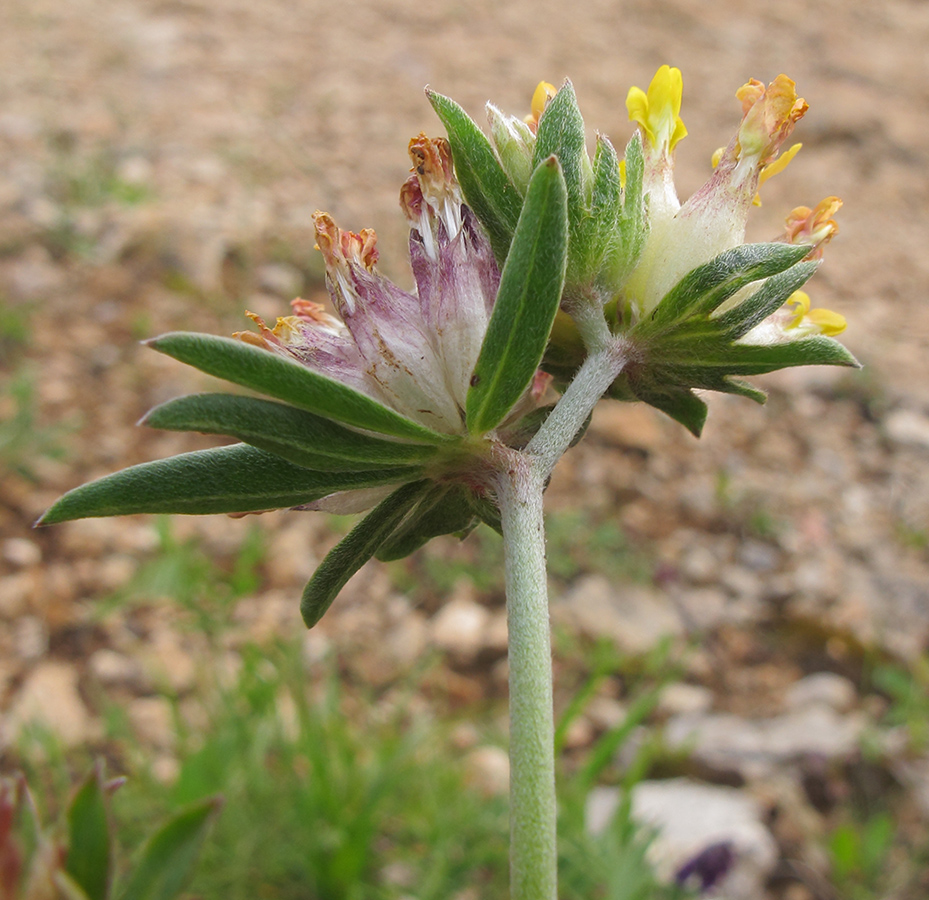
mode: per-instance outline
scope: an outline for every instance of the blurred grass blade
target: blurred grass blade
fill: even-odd
[[[208,335],[174,331],[147,342],[154,349],[207,373],[317,414],[356,427],[397,437],[438,444],[448,439],[405,417],[342,383],[320,374],[302,365],[238,340]]]
[[[386,440],[354,431],[331,420],[288,405],[246,396],[216,393],[185,396],[158,406],[147,414],[140,424],[167,430],[190,431],[231,436],[304,467],[329,471],[353,471],[422,462],[435,454],[436,447],[426,444],[409,444]]]
[[[431,482],[421,481],[405,485],[390,495],[362,519],[342,541],[327,555],[306,586],[301,601],[301,614],[308,628],[312,628],[326,612],[341,589],[355,572],[374,555],[428,490]]]
[[[201,846],[212,818],[219,808],[221,802],[217,797],[201,802],[175,816],[154,835],[145,846],[141,860],[129,879],[127,886],[120,894],[120,900],[172,900],[178,896],[192,877]]]
[[[111,874],[111,845],[107,810],[102,781],[102,770],[98,764],[78,789],[67,811],[69,842],[65,868],[71,878],[90,900],[103,900],[107,897]]]
[[[446,129],[451,147],[455,172],[466,201],[488,233],[496,258],[501,265],[506,258],[522,207],[522,198],[519,191],[509,178],[497,159],[490,141],[461,107],[448,97],[427,90],[427,96]]]
[[[290,507],[315,500],[337,491],[403,482],[418,477],[421,470],[411,467],[396,467],[359,472],[322,472],[299,467],[265,451],[241,443],[228,446],[191,452],[166,459],[140,464],[78,487],[61,497],[39,520],[38,525],[48,525],[79,518],[145,513],[168,513],[197,514],[250,512]]]
[[[557,158],[549,157],[537,168],[530,181],[525,203],[502,275],[497,298],[475,369],[466,403],[467,427],[472,434],[483,434],[501,422],[530,383],[543,356],[560,300],[564,282],[568,237],[568,228],[565,184]]]

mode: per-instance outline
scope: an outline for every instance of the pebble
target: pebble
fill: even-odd
[[[284,262],[277,262],[260,265],[256,272],[256,280],[260,288],[287,300],[295,298],[301,294],[304,284],[304,277],[302,272],[294,266]]]
[[[601,575],[589,575],[581,578],[563,595],[552,604],[552,620],[594,640],[609,639],[621,649],[632,654],[645,654],[665,637],[683,635],[684,626],[679,615],[660,591],[640,585],[617,585]]]
[[[13,625],[13,634],[15,651],[21,660],[28,662],[36,660],[44,656],[48,652],[49,638],[49,631],[47,623],[39,617],[28,615],[18,618]]]
[[[467,781],[485,796],[501,796],[507,794],[509,789],[510,765],[507,752],[501,748],[489,745],[484,745],[476,748],[468,753],[465,759],[465,770]]]
[[[589,433],[614,446],[649,452],[657,450],[665,440],[665,434],[657,412],[643,403],[611,402],[598,403],[594,411],[589,428]]]
[[[42,556],[40,547],[33,541],[20,537],[11,537],[2,542],[2,557],[8,563],[17,568],[24,568],[36,565],[41,562]]]
[[[834,710],[839,713],[845,713],[853,709],[857,701],[857,691],[852,681],[847,678],[831,672],[820,672],[806,676],[790,686],[785,695],[785,704],[788,708],[796,710],[816,704],[821,704]]]
[[[683,864],[711,845],[722,842],[732,843],[736,861],[714,897],[727,900],[756,900],[763,895],[765,883],[775,867],[778,856],[777,844],[764,824],[764,812],[751,796],[739,789],[705,784],[682,778],[661,781],[642,781],[632,789],[632,817],[642,825],[656,829],[655,839],[649,844],[647,853],[659,876],[669,882]],[[620,803],[621,790],[611,787],[596,787],[587,798],[586,827],[591,833],[598,834],[608,827]]]
[[[709,712],[714,702],[713,692],[705,687],[684,682],[674,682],[667,685],[661,692],[658,703],[657,710],[660,714],[671,716],[685,714],[700,714]]]
[[[32,725],[47,729],[67,747],[74,747],[85,743],[98,735],[99,731],[78,690],[78,671],[72,664],[49,659],[37,665],[26,677],[0,724],[0,748],[16,745],[26,727]]]
[[[90,656],[88,663],[90,671],[102,685],[110,687],[116,686],[125,687],[142,687],[143,677],[142,668],[136,659],[109,648],[104,647],[97,650]]]
[[[909,409],[897,409],[887,415],[883,422],[884,429],[888,437],[894,442],[901,445],[929,449],[929,416]]]
[[[176,740],[176,732],[173,707],[166,698],[158,696],[141,697],[131,700],[125,708],[126,714],[132,728],[141,742],[161,751],[172,749]]]
[[[857,752],[866,723],[861,714],[841,715],[828,706],[814,704],[772,718],[748,720],[731,714],[684,714],[671,718],[665,726],[665,739],[670,747],[688,751],[693,760],[721,773],[737,773],[749,779],[762,776],[778,766],[809,757],[831,760],[849,758]]]
[[[430,622],[430,626],[432,642],[439,648],[452,655],[461,663],[471,663],[485,646],[485,640],[490,620],[490,613],[485,607],[466,597],[456,597],[446,604],[437,612]]]

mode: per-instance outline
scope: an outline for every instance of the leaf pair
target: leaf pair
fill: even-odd
[[[738,340],[779,308],[816,270],[818,263],[803,260],[810,248],[779,243],[741,245],[692,270],[663,298],[649,317],[633,326],[629,334],[642,360],[629,366],[609,393],[619,399],[638,399],[657,407],[699,436],[706,417],[706,405],[692,390],[703,389],[738,394],[764,403],[765,393],[734,376],[764,374],[784,367],[821,364],[857,366],[855,358],[838,342],[818,334],[766,345],[738,344]],[[714,313],[735,295],[755,282],[762,282],[757,289],[720,314]]]
[[[9,862],[18,858],[22,864],[21,874],[37,884],[9,883],[9,877],[16,878],[16,868],[0,867],[0,888],[5,896],[33,895],[39,883],[57,888],[59,896],[72,900],[170,900],[178,896],[192,877],[202,843],[220,802],[214,798],[199,802],[175,815],[147,840],[134,868],[118,886],[114,885],[113,843],[107,797],[115,786],[104,782],[102,766],[98,764],[79,787],[67,809],[67,844],[63,854],[45,850],[57,838],[43,832],[36,817],[29,792],[23,780],[15,786],[16,802],[10,803],[8,782],[0,785],[0,810],[10,821],[0,823],[0,857]],[[13,837],[2,825],[12,825],[17,818],[30,833],[22,836],[26,852],[10,843]]]

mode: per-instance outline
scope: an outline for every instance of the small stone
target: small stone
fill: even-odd
[[[690,548],[684,552],[679,564],[679,568],[683,577],[695,584],[709,584],[718,581],[720,565],[715,555],[709,548],[699,545]]]
[[[74,747],[83,744],[96,736],[97,730],[78,690],[78,671],[73,665],[57,661],[47,661],[40,664],[29,673],[0,724],[0,748],[15,745],[26,726],[33,725],[46,729],[60,739],[65,746]]]
[[[174,720],[174,712],[171,704],[165,697],[140,697],[132,700],[126,707],[126,713],[132,727],[140,741],[158,750],[167,750],[173,748],[176,738],[176,732]]]
[[[35,616],[23,616],[14,622],[13,633],[15,651],[19,658],[25,661],[32,661],[40,658],[48,652],[49,636],[48,626],[45,621]]]
[[[684,627],[680,617],[662,593],[644,586],[625,584],[618,586],[603,576],[589,575],[578,580],[574,586],[552,605],[552,618],[594,640],[606,638],[612,640],[618,647],[632,654],[645,654],[666,636],[678,636],[684,633]]]
[[[143,680],[142,669],[138,662],[132,658],[109,648],[101,648],[93,653],[89,659],[88,663],[90,670],[102,685],[109,686],[139,686]]]
[[[702,686],[681,682],[668,684],[662,691],[658,703],[657,711],[666,715],[697,714],[709,712],[713,705],[714,699],[712,691]]]
[[[588,704],[584,713],[585,717],[597,728],[603,731],[613,730],[623,724],[627,716],[628,712],[626,705],[612,697],[602,696],[594,696]]]
[[[150,771],[155,780],[164,785],[171,785],[175,783],[180,773],[180,763],[175,757],[169,754],[159,754],[151,763]]]
[[[840,713],[848,712],[853,709],[857,701],[857,692],[855,686],[849,679],[834,673],[820,672],[804,677],[790,686],[786,692],[785,703],[791,709],[798,710],[814,704],[821,704]]]
[[[500,796],[508,793],[510,769],[508,753],[501,748],[493,746],[481,746],[471,751],[465,759],[465,769],[468,782],[486,796]]]
[[[474,601],[464,597],[452,598],[431,620],[432,639],[435,645],[454,656],[463,663],[472,662],[484,646],[484,640],[490,617],[488,610]]]
[[[899,409],[888,414],[883,423],[886,434],[894,442],[901,445],[929,449],[929,416],[907,409]]]
[[[632,817],[644,826],[656,829],[657,833],[648,850],[648,856],[660,877],[670,882],[684,864],[711,846],[725,842],[731,844],[734,854],[734,864],[721,883],[719,895],[729,900],[754,900],[763,895],[765,882],[776,865],[778,855],[777,844],[764,824],[764,814],[758,803],[743,791],[733,788],[703,784],[684,778],[663,781],[643,781],[632,790]],[[618,789],[601,787],[592,791],[588,798],[586,815],[587,829],[596,834],[608,826],[618,808],[621,796]]]
[[[40,547],[34,542],[25,538],[14,537],[4,540],[2,546],[2,556],[5,561],[17,568],[25,568],[40,563],[42,556]]]

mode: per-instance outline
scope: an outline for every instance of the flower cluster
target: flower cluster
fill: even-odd
[[[699,435],[707,408],[693,389],[720,390],[764,400],[764,393],[737,377],[802,364],[857,365],[853,357],[833,338],[846,327],[842,315],[811,307],[809,297],[798,288],[813,274],[837,228],[833,217],[842,201],[828,196],[814,208],[798,207],[787,216],[784,231],[767,244],[744,244],[745,224],[761,185],[796,156],[800,144],[782,150],[808,106],[783,74],[766,86],[752,79],[735,93],[742,110],[741,123],[727,146],[716,153],[714,170],[707,183],[682,204],[672,177],[674,149],[688,132],[680,116],[684,83],[678,69],[662,65],[646,91],[633,86],[626,99],[630,118],[638,127],[621,161],[607,138],[599,134],[593,160],[584,145],[584,126],[570,82],[558,90],[543,81],[533,96],[531,113],[524,120],[487,105],[492,137],[482,143],[477,130],[446,97],[431,98],[450,135],[457,166],[466,170],[465,194],[490,233],[498,254],[505,251],[513,217],[505,197],[524,193],[528,176],[547,154],[556,152],[564,169],[569,201],[570,243],[563,301],[546,356],[548,370],[567,382],[589,350],[573,321],[583,306],[601,306],[614,332],[628,340],[629,363],[610,391],[610,396],[651,402]]]

